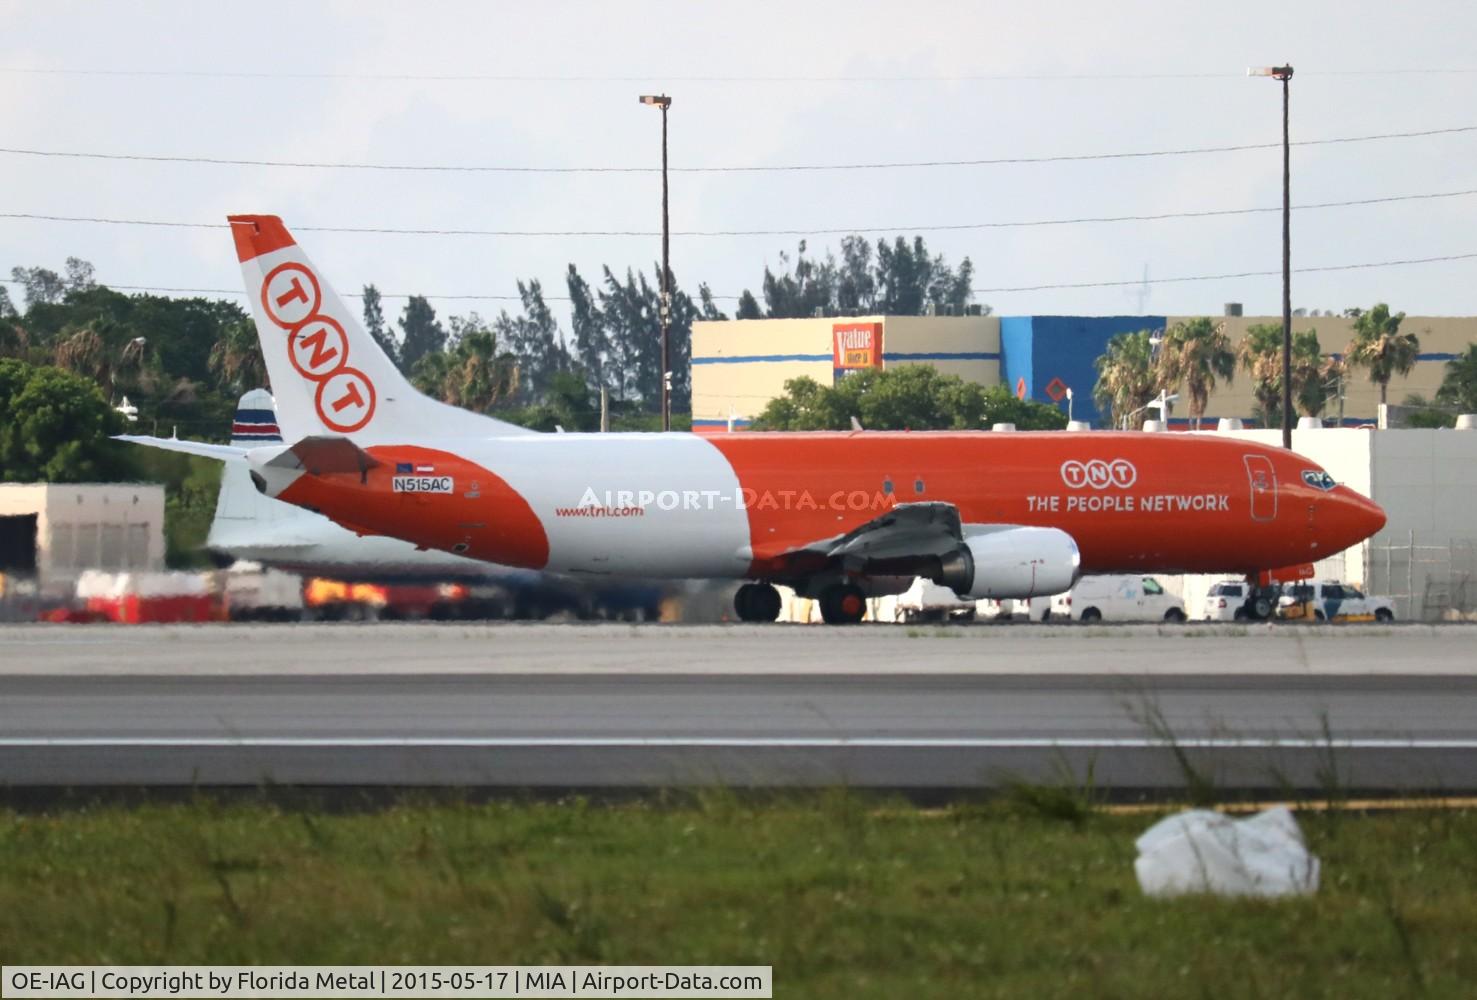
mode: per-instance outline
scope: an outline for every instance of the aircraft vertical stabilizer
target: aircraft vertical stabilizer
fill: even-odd
[[[351,436],[362,445],[401,443],[410,440],[488,437],[536,433],[430,399],[413,388],[297,244],[278,217],[245,215],[229,218],[276,405],[282,437],[288,444],[309,436],[332,435]]]

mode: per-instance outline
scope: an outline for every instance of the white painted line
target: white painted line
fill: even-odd
[[[1164,749],[1172,745],[1187,749],[1306,749],[1477,750],[1477,739],[1418,739],[1210,738],[1167,741],[1144,738],[941,738],[757,737],[753,738],[655,737],[522,738],[518,737],[225,737],[30,737],[0,738],[0,749],[55,748],[495,748],[642,748],[915,749]]]

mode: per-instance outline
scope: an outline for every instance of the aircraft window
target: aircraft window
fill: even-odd
[[[1337,484],[1331,475],[1321,470],[1306,470],[1302,472],[1302,480],[1308,485],[1316,489],[1327,491],[1334,489]]]
[[[920,478],[915,480],[914,487],[915,494],[923,494],[924,490],[924,480]]]
[[[1144,593],[1149,594],[1157,595],[1163,593],[1163,589],[1153,578],[1146,578],[1142,580]]]
[[[883,493],[887,495],[893,494],[894,490],[894,485],[892,480],[889,478],[883,480]]]

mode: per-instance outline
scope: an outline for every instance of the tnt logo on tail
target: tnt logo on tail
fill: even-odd
[[[363,372],[349,365],[349,341],[341,324],[321,313],[322,293],[318,278],[308,266],[297,262],[285,262],[266,274],[261,290],[262,306],[268,318],[288,335],[288,356],[293,366],[302,377],[315,385],[314,407],[324,426],[340,433],[350,433],[363,427],[372,419],[376,404],[375,386]]]

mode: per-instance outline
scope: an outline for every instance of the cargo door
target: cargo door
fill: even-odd
[[[1262,455],[1245,455],[1244,462],[1248,475],[1250,494],[1250,512],[1252,520],[1266,522],[1274,520],[1276,516],[1278,499],[1273,465],[1270,459]]]

